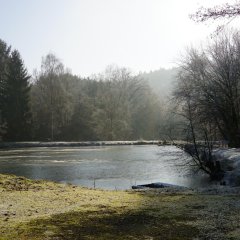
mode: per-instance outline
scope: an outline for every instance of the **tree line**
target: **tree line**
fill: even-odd
[[[105,140],[170,139],[180,139],[209,142],[223,140],[231,147],[240,147],[240,34],[236,31],[229,31],[217,36],[204,48],[190,48],[180,62],[173,97],[176,104],[169,105],[153,92],[147,81],[139,74],[134,74],[128,69],[115,66],[108,66],[104,72],[87,78],[82,78],[71,73],[55,55],[49,54],[42,59],[41,69],[30,76],[26,69],[18,51],[12,49],[4,41],[0,41],[0,138],[4,141],[27,141],[31,140],[72,141]]]
[[[120,68],[113,65],[106,68],[105,72],[95,75],[90,78],[82,78],[71,73],[53,53],[43,57],[40,71],[35,71],[31,78],[17,50],[11,51],[11,49],[3,40],[0,43],[0,104],[0,136],[3,141],[27,141],[31,140],[72,141],[101,140],[125,140],[148,139],[159,139],[159,126],[162,105],[159,99],[153,92],[146,81],[139,75],[134,75],[131,71],[126,68]]]

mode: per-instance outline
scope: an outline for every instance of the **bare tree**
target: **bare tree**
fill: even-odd
[[[223,19],[221,18],[229,19],[234,18],[240,15],[240,2],[238,1],[233,4],[226,3],[222,5],[218,5],[211,8],[206,8],[202,7],[199,9],[198,9],[196,13],[191,15],[191,18],[196,21],[198,22],[202,22],[206,21],[210,19],[216,20],[217,19]]]
[[[196,76],[198,66],[190,62],[186,62],[182,67],[178,75],[178,83],[177,87],[174,92],[175,98],[179,106],[180,111],[179,114],[186,119],[186,126],[184,129],[187,139],[192,144],[185,144],[184,149],[192,158],[193,162],[193,166],[194,166],[210,175],[213,173],[209,167],[211,165],[206,163],[212,161],[211,146],[207,138],[203,139],[207,141],[201,141],[201,146],[197,140],[202,140],[203,134],[204,132],[208,137],[205,127],[207,123],[202,121],[200,113],[200,109],[198,105],[199,96],[197,96],[199,92],[196,92],[194,83],[196,80],[197,74]],[[195,56],[196,53],[192,50],[188,54]]]
[[[32,105],[33,115],[35,123],[35,127],[39,128],[39,131],[42,131],[41,125],[45,129],[49,129],[50,131],[48,138],[53,141],[60,130],[60,128],[66,124],[66,121],[70,121],[71,115],[72,115],[71,98],[68,94],[66,86],[65,87],[66,72],[63,65],[60,61],[56,56],[52,54],[48,54],[45,58],[42,59],[42,64],[40,73],[36,77],[35,81],[32,88]],[[46,126],[46,122],[48,123]]]
[[[212,141],[221,138],[227,141],[230,147],[240,147],[240,54],[240,35],[236,32],[223,32],[208,46],[203,50],[190,49],[183,60],[180,65],[179,79],[177,87],[174,94],[179,104],[181,110],[181,114],[187,119],[189,133],[193,146],[189,151],[192,155],[201,169],[215,176],[216,170],[220,170],[218,164],[217,166],[211,154],[212,148]]]
[[[196,104],[200,121],[204,123],[214,124],[217,127],[223,138],[229,142],[229,146],[234,147],[240,147],[240,90],[239,86],[240,82],[240,36],[236,31],[235,33],[223,33],[215,39],[216,40],[204,50],[198,51],[193,49],[188,53],[181,66],[181,74],[183,79],[187,79],[188,83],[191,86],[192,96]]]
[[[131,119],[132,113],[131,104],[134,100],[136,96],[143,87],[142,81],[138,76],[134,76],[128,69],[124,68],[120,68],[112,65],[107,67],[104,73],[98,76],[99,81],[98,96],[98,109],[95,113],[95,117],[98,121],[96,131],[106,139],[109,140],[123,139],[130,138],[131,134]]]

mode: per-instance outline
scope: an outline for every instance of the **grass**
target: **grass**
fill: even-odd
[[[239,239],[240,227],[240,196],[223,194],[219,195],[213,194],[200,194],[192,191],[178,192],[167,192],[162,190],[142,191],[109,191],[90,189],[44,181],[33,181],[11,175],[0,175],[0,240],[10,240],[14,239],[27,240],[66,240],[97,239],[114,239],[118,240],[123,239],[174,239],[178,240],[183,239]]]

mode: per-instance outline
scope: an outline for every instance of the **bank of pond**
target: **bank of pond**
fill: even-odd
[[[240,188],[232,188],[221,186],[198,190],[167,188],[161,188],[150,190],[145,189],[122,191],[86,188],[70,184],[62,184],[40,180],[33,180],[13,175],[0,174],[0,240],[41,240],[45,239],[54,240],[111,239],[122,240],[129,239],[164,239],[168,240],[177,239],[198,239],[239,240],[240,204]]]

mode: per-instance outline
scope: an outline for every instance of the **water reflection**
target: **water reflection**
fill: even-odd
[[[144,184],[154,182],[163,182],[192,187],[198,186],[206,184],[206,176],[188,174],[190,173],[184,164],[188,157],[179,149],[173,146],[148,146],[130,146],[84,147],[80,147],[39,148],[29,148],[25,149],[0,151],[0,173],[9,173],[24,176],[33,179],[45,179],[63,182],[68,182],[89,187],[94,187],[109,189],[127,189],[136,184]]]

